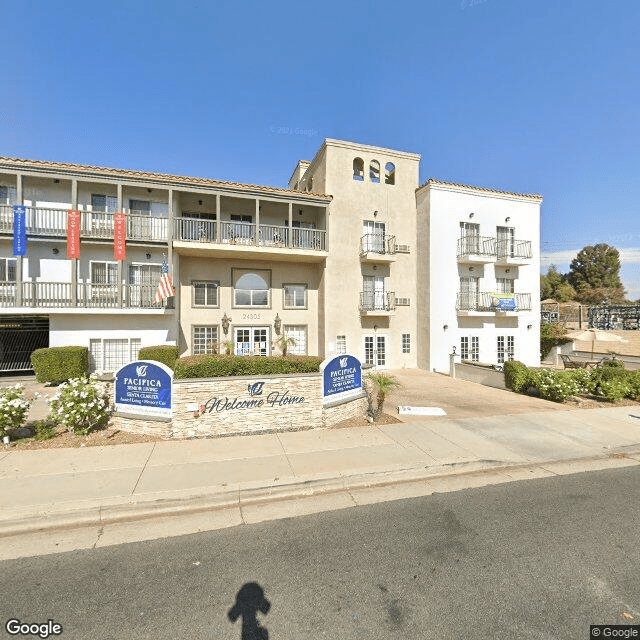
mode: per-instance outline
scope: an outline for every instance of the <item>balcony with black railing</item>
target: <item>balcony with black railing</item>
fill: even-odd
[[[462,291],[457,293],[456,305],[456,309],[459,315],[465,315],[478,313],[485,314],[512,314],[531,310],[531,293],[520,293],[504,294],[492,292],[466,292]]]
[[[389,263],[396,260],[396,239],[393,235],[370,233],[362,236],[360,240],[360,261],[365,262]]]
[[[359,307],[361,315],[366,316],[388,316],[395,313],[396,303],[395,292],[360,292],[360,300]]]
[[[531,241],[511,239],[498,239],[496,245],[497,253],[496,260],[496,264],[503,265],[521,265],[528,264],[532,259],[532,245]]]
[[[476,235],[469,235],[457,239],[457,258],[459,262],[484,263],[494,262],[496,258],[496,238]]]

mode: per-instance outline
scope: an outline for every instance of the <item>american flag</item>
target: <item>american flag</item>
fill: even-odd
[[[157,304],[171,296],[175,296],[175,291],[169,271],[168,263],[165,256],[163,254],[162,273],[155,297],[155,303]]]

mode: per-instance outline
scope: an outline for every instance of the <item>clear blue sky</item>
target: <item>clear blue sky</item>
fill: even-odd
[[[622,279],[632,298],[640,298],[640,220],[637,190],[640,174],[640,45],[640,4],[635,0],[425,0],[418,2],[223,3],[182,1],[44,2],[3,0],[3,78],[0,105],[0,155],[159,171],[284,186],[298,158],[311,158],[326,136],[422,153],[421,181],[429,177],[518,191],[544,195],[542,227],[543,265],[554,262],[564,271],[582,245],[606,242],[620,249],[623,260]]]

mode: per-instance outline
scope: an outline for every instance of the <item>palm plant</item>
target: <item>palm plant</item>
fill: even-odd
[[[289,337],[282,335],[274,341],[273,346],[277,347],[280,350],[283,357],[287,356],[288,347],[296,345],[296,341],[293,337]]]
[[[400,386],[400,383],[392,376],[381,372],[376,374],[370,374],[366,377],[371,383],[376,393],[376,406],[374,410],[373,405],[373,399],[369,391],[365,389],[367,395],[369,407],[367,412],[376,422],[383,411],[384,403],[387,395],[394,386]]]

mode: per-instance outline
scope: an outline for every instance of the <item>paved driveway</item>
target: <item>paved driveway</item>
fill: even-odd
[[[571,408],[560,404],[482,385],[477,383],[451,378],[442,374],[413,369],[399,369],[388,372],[400,382],[402,386],[393,390],[389,395],[385,405],[385,412],[395,414],[397,405],[441,407],[450,418],[466,418],[513,414],[529,412],[556,411],[566,411]],[[402,416],[403,421],[425,420],[424,416]],[[426,419],[442,420],[441,416]]]

